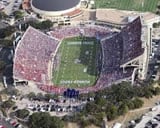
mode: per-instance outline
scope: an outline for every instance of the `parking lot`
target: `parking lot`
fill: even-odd
[[[49,102],[37,101],[38,100],[31,101],[25,98],[24,98],[20,100],[16,100],[16,105],[18,109],[27,109],[31,112],[29,113],[38,112],[48,112],[53,116],[63,116],[69,114],[71,112],[77,112],[81,110],[82,110],[82,109],[86,103],[88,101],[80,101],[73,99],[63,99],[65,98],[58,100],[50,100]]]
[[[158,70],[160,63],[160,41],[158,40],[153,40],[152,43],[152,54],[150,56],[150,60],[148,74],[148,79],[152,78],[154,80],[158,80],[159,79],[159,75]]]
[[[5,9],[5,13],[8,15],[12,14],[13,12],[18,10],[19,9],[22,2],[22,0],[12,0],[8,1],[9,0],[2,0],[6,3],[7,2],[7,3],[4,9]]]
[[[158,105],[154,107],[150,110],[151,111],[147,113],[142,116],[142,121],[141,119],[140,123],[139,123],[134,127],[137,128],[160,128],[160,105]]]

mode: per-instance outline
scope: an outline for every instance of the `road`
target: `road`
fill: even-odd
[[[0,120],[0,125],[2,125],[6,128],[15,128],[13,126],[6,121],[4,120],[6,119],[2,118]]]

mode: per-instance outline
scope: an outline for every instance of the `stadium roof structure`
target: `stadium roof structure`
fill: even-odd
[[[80,1],[81,0],[32,0],[32,5],[41,10],[50,11],[60,11],[69,9],[77,5]]]
[[[33,10],[35,12],[41,15],[46,16],[61,16],[67,14],[65,13],[70,13],[75,11],[75,10],[80,8],[80,5],[81,1],[79,0],[31,0],[31,7]]]
[[[54,53],[56,50],[59,43],[59,41],[52,38],[41,32],[37,30],[32,27],[29,27],[26,31],[21,40],[18,44],[15,51],[14,63],[13,70],[13,76],[15,79],[24,80],[28,80],[36,82],[45,83],[47,82],[49,78],[48,71],[48,66],[50,66],[53,58],[54,57]]]

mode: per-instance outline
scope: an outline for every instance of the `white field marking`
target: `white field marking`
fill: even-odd
[[[81,42],[83,41],[79,41],[75,42],[67,42],[67,45],[82,45],[82,43],[85,45],[93,45],[94,43],[94,41],[89,41]]]
[[[60,67],[57,72],[56,79],[55,80],[57,84],[57,80],[59,76],[59,73]],[[63,51],[65,50],[63,50],[65,45],[63,45],[62,50],[62,52],[61,52],[63,56]],[[61,63],[60,64],[61,66]]]
[[[60,84],[90,84],[90,80],[62,80],[61,79]]]

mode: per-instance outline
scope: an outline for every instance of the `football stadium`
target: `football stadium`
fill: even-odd
[[[28,27],[28,28],[22,37],[15,50],[14,64],[13,69],[13,76],[16,82],[22,81],[33,82],[42,90],[46,92],[53,93],[62,93],[68,88],[72,88],[77,90],[81,93],[87,93],[91,91],[97,91],[105,88],[111,86],[111,85],[125,80],[133,82],[137,76],[142,80],[145,75],[144,71],[146,68],[143,64],[143,60],[145,52],[145,49],[142,44],[141,38],[142,28],[141,19],[142,18],[138,17],[129,23],[118,32],[113,31],[112,29],[105,26],[94,25],[88,24],[72,26],[55,27],[50,31],[46,34],[32,27]]]

